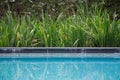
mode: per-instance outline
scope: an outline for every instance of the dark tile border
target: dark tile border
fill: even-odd
[[[3,53],[13,53],[12,50],[13,49],[0,49],[0,54]]]
[[[120,48],[0,48],[0,54],[4,54],[7,53],[5,54],[18,53],[106,53],[108,54],[111,53],[109,54],[114,53],[120,53]]]
[[[85,49],[84,52],[87,53],[120,53],[120,50],[118,49]]]

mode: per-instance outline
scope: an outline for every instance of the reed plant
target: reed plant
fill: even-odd
[[[113,20],[111,20],[109,15],[106,10],[104,10],[96,5],[93,5],[92,9],[91,7],[90,9],[87,5],[85,6],[81,5],[77,7],[77,12],[70,16],[65,16],[63,11],[59,16],[58,16],[56,20],[51,18],[47,13],[43,14],[41,20],[40,19],[33,16],[31,17],[22,16],[18,17],[12,16],[11,14],[7,14],[6,17],[2,18],[0,21],[0,46],[3,47],[119,47],[120,45],[120,20],[116,20],[116,18],[115,16]]]

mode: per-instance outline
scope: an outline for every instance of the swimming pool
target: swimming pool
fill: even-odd
[[[101,48],[26,48],[28,49],[22,48],[10,48],[4,49],[6,48],[1,48],[0,51],[0,80],[120,80],[120,49],[118,48],[105,48],[107,49]]]

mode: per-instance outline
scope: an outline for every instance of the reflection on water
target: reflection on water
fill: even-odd
[[[25,63],[19,63],[16,62],[12,63],[1,63],[0,66],[0,80],[120,80],[120,63],[107,63],[109,62],[103,63],[96,63],[76,62],[69,63],[59,62],[48,62],[34,63],[36,62],[30,63],[31,62]]]

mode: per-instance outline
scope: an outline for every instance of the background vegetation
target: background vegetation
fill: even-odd
[[[0,13],[1,17],[0,22],[0,46],[3,47],[32,47],[84,47],[120,47],[120,25],[119,14],[119,10],[117,7],[120,5],[117,5],[119,0],[114,0],[115,2],[116,3],[113,8],[109,7],[109,6],[115,4],[110,2],[112,2],[113,1],[107,0],[108,1],[94,0],[88,0],[84,1],[78,0],[14,0],[1,0],[0,9]]]
[[[71,15],[70,14],[73,10],[76,11],[76,7],[80,5],[81,4],[85,4],[89,5],[90,8],[93,4],[94,3],[98,3],[96,4],[101,5],[101,2],[105,1],[104,2],[102,5],[103,5],[105,9],[107,9],[111,16],[112,19],[114,13],[116,13],[118,18],[120,19],[120,0],[113,0],[115,1],[111,0],[0,0],[0,16],[6,15],[5,14],[9,9],[12,14],[21,15],[32,15],[30,14],[34,15],[33,14],[37,16],[40,16],[42,12],[45,13],[49,13],[50,16],[55,17],[57,16],[62,12],[66,13],[67,15]]]

